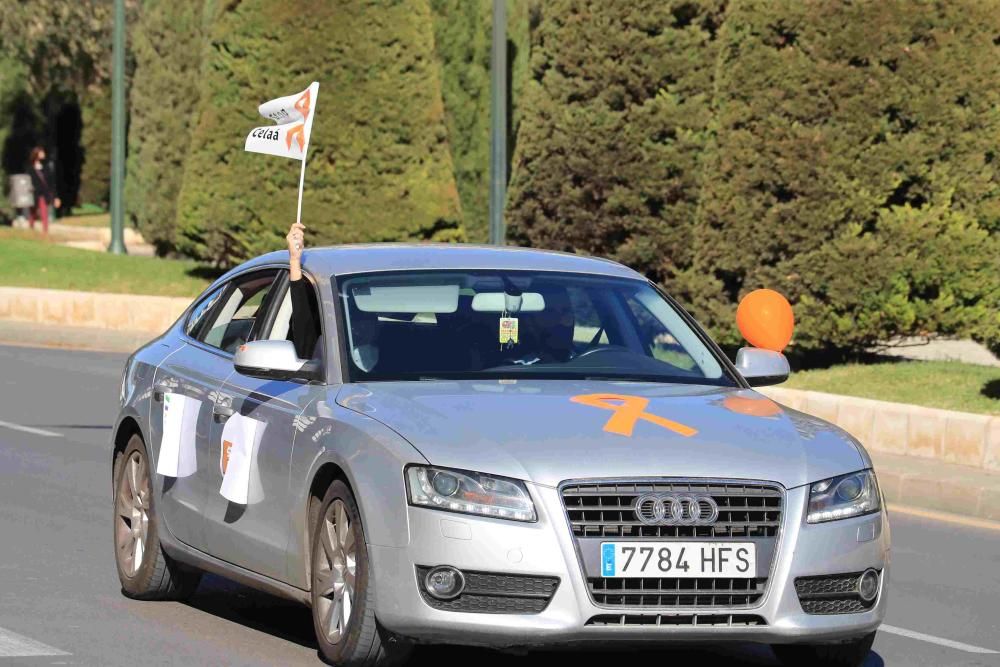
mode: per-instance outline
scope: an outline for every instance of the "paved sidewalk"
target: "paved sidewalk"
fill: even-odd
[[[79,327],[59,325],[40,325],[35,323],[0,319],[0,343],[36,347],[47,347],[123,353],[130,354],[156,336],[147,332],[122,330],[111,330],[89,327]]]

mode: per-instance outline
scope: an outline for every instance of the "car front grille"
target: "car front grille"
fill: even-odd
[[[741,614],[691,614],[677,615],[655,614],[605,614],[592,617],[587,621],[586,625],[611,627],[622,626],[643,626],[647,625],[664,626],[731,627],[741,627],[764,626],[768,624],[761,616]]]
[[[467,571],[462,571],[465,581],[465,587],[460,596],[450,600],[439,600],[429,595],[424,588],[423,582],[427,574],[433,568],[418,566],[416,570],[420,591],[425,602],[434,609],[473,613],[514,614],[538,614],[546,608],[557,589],[560,581],[558,577],[543,577]]]
[[[858,593],[858,580],[862,572],[796,578],[794,584],[801,606],[806,613],[820,615],[858,613],[870,610],[874,605],[877,599],[865,603]]]
[[[784,493],[780,486],[771,483],[728,480],[683,479],[677,480],[591,480],[566,483],[561,488],[562,499],[573,534],[579,548],[591,548],[602,539],[615,538],[656,541],[703,539],[726,541],[754,540],[758,545],[758,553],[773,554],[782,519]],[[738,608],[753,607],[760,603],[767,589],[768,578],[604,578],[594,571],[585,573],[589,591],[595,605],[616,607],[681,607]],[[636,515],[635,503],[638,498],[648,493],[672,493],[696,496],[709,495],[719,508],[717,520],[709,525],[684,525],[664,526],[643,524]],[[766,570],[770,570],[770,562],[761,560]],[[763,551],[762,546],[773,547]]]
[[[767,578],[744,579],[722,578],[615,578],[588,577],[588,586],[592,597],[597,604],[606,606],[709,607],[744,607],[756,605],[766,590]]]
[[[769,484],[687,480],[683,481],[628,481],[571,483],[562,487],[562,497],[575,537],[638,537],[664,539],[689,538],[732,538],[773,537],[777,535],[782,513],[783,494],[780,488]],[[711,496],[719,508],[718,518],[711,526],[650,526],[638,521],[634,508],[636,499],[648,493],[679,493]]]

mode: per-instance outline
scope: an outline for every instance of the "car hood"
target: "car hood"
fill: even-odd
[[[752,390],[693,385],[557,380],[436,381],[390,382],[345,385],[338,394],[338,404],[376,419],[402,436],[434,465],[479,471],[555,486],[566,479],[656,476],[734,478],[776,481],[789,488],[863,468],[868,464],[855,440],[831,424],[780,405]],[[643,415],[628,414],[625,404]],[[631,436],[622,433],[634,421]]]

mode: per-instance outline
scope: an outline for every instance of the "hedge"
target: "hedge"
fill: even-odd
[[[210,51],[202,64],[200,93],[190,156],[185,167],[178,212],[178,249],[188,255],[226,265],[282,246],[285,230],[294,218],[299,167],[295,161],[243,152],[242,139],[252,126],[265,123],[255,112],[259,102],[305,89],[313,78],[321,83],[307,170],[303,217],[312,244],[398,240],[458,240],[464,238],[441,98],[441,86],[434,60],[431,14],[427,0],[398,0],[392,3],[356,0],[317,4],[307,1],[249,0],[228,5],[213,24]]]

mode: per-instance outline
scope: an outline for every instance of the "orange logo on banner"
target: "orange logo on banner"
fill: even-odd
[[[221,459],[221,469],[223,474],[226,473],[230,457],[230,453],[233,443],[230,441],[226,440],[222,442]]]
[[[292,143],[293,137],[297,137],[297,141],[300,150],[304,150],[304,124],[299,124],[289,129],[286,134],[286,144],[288,149],[290,150]]]
[[[697,433],[696,429],[644,411],[650,401],[646,398],[637,396],[614,394],[590,394],[570,397],[572,402],[608,410],[614,412],[603,427],[604,431],[627,436],[631,436],[636,423],[640,419],[648,421],[687,437],[693,436]]]
[[[294,108],[300,112],[304,120],[309,117],[311,96],[309,88],[307,89],[294,104]]]

